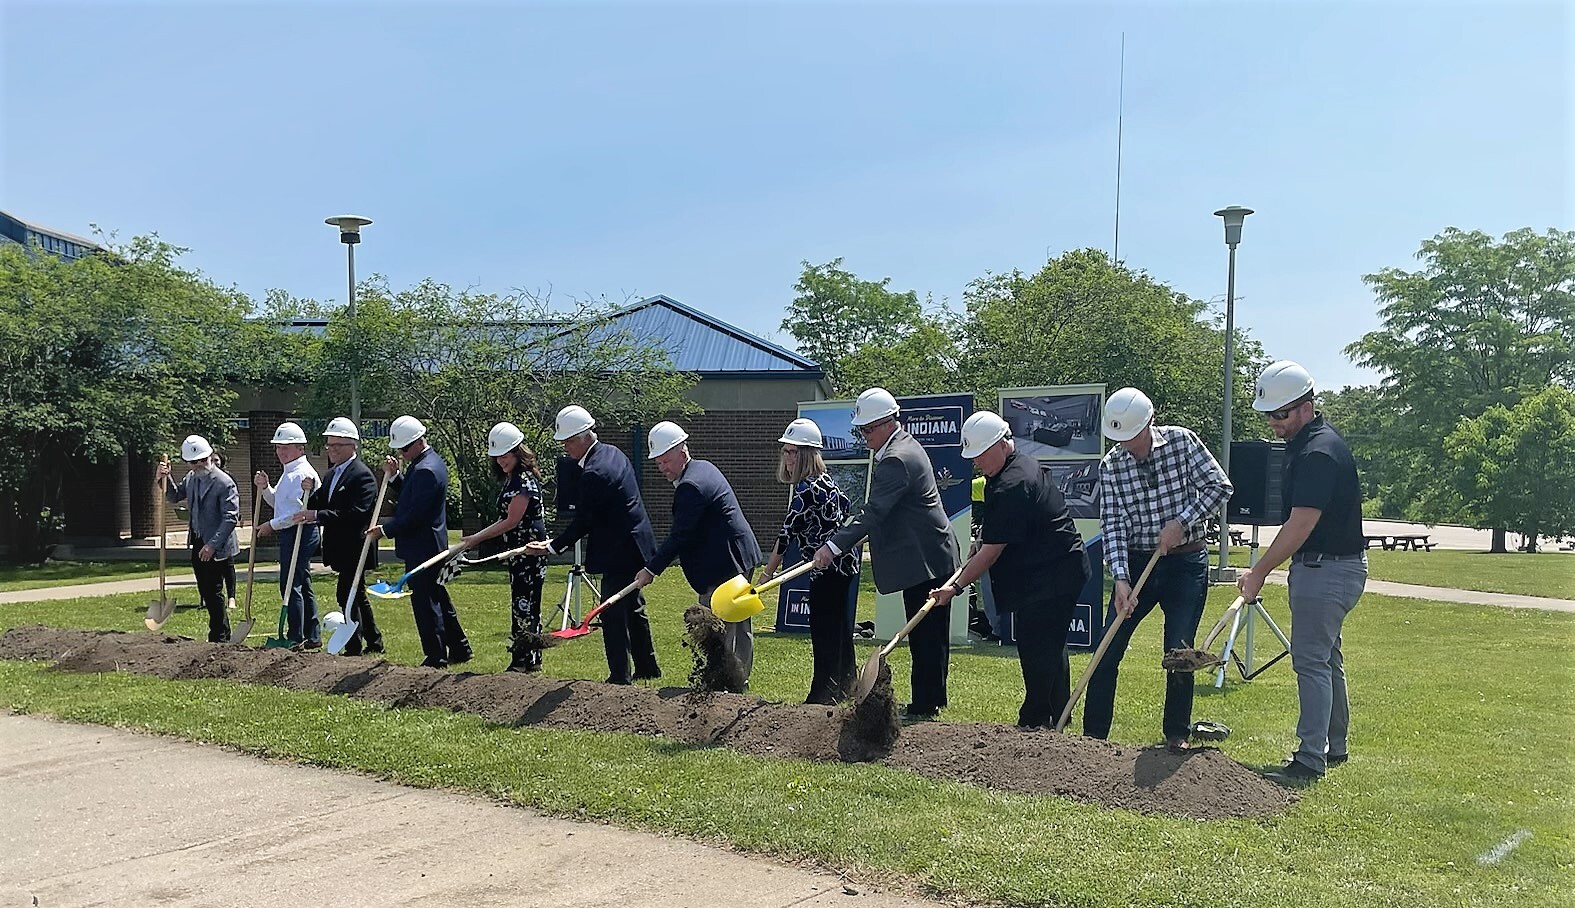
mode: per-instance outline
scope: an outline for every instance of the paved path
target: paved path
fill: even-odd
[[[158,578],[150,577],[0,592],[0,605],[13,603],[56,600],[114,595],[128,593],[157,592]],[[191,601],[196,602],[195,577],[189,573],[169,573],[167,577],[167,587],[190,592]],[[265,580],[270,585],[277,582],[278,570],[276,565],[266,570],[258,569],[256,579],[260,590]],[[313,569],[314,576],[332,572],[326,568],[316,565]],[[240,579],[243,592],[245,579],[243,574]],[[277,599],[278,593],[274,591],[273,596]],[[0,908],[10,908],[1,904]]]
[[[794,868],[679,839],[551,818],[468,795],[402,787],[358,775],[265,760],[151,735],[0,713],[0,906],[168,905],[267,908],[393,906],[638,906],[645,908],[735,906],[883,908],[941,904],[846,885],[835,875]]]

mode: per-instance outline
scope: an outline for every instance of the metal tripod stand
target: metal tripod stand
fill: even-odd
[[[575,541],[573,548],[573,558],[564,595],[552,619],[546,623],[550,626],[553,621],[560,621],[559,630],[566,629],[572,625],[578,626],[581,610],[581,587],[585,588],[594,596],[593,603],[599,603],[602,597],[598,589],[583,567],[583,541]]]
[[[1259,596],[1250,603],[1245,603],[1230,616],[1229,634],[1225,636],[1225,646],[1219,651],[1220,663],[1216,673],[1215,688],[1222,688],[1230,664],[1235,663],[1243,680],[1251,680],[1290,654],[1290,641],[1262,605],[1262,600]],[[1253,667],[1254,656],[1255,626],[1260,619],[1282,645],[1282,651],[1257,668]],[[1226,619],[1222,618],[1221,622],[1205,641],[1203,649],[1211,649]]]

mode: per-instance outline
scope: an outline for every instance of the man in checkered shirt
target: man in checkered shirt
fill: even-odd
[[[1112,394],[1104,406],[1103,433],[1118,444],[1101,461],[1099,479],[1105,559],[1116,582],[1106,626],[1117,613],[1126,616],[1089,683],[1083,726],[1084,735],[1105,739],[1110,730],[1119,666],[1136,626],[1158,605],[1164,615],[1164,651],[1193,645],[1208,590],[1208,555],[1204,538],[1206,522],[1230,496],[1233,488],[1223,469],[1193,431],[1179,426],[1153,426],[1153,404],[1141,390],[1126,387]],[[1168,673],[1161,729],[1173,752],[1185,751],[1191,722],[1193,675],[1184,673]],[[1159,558],[1137,597],[1132,589],[1157,550]]]

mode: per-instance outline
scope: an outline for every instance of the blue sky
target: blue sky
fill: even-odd
[[[1099,4],[247,3],[163,4],[6,1],[0,8],[0,208],[76,234],[93,222],[127,236],[151,231],[192,250],[187,263],[259,297],[270,286],[321,299],[343,299],[344,251],[322,217],[349,211],[373,217],[356,265],[402,286],[426,277],[487,290],[551,289],[556,297],[667,294],[773,340],[801,262],[843,257],[852,271],[960,304],[966,282],[987,272],[1037,268],[1049,253],[1112,244],[1119,44],[1127,33],[1121,255],[1125,261],[1196,297],[1224,297],[1226,253],[1215,209],[1234,203],[1254,208],[1239,253],[1237,319],[1276,356],[1302,360],[1326,387],[1369,380],[1340,350],[1378,322],[1361,275],[1388,266],[1411,267],[1420,241],[1450,226],[1490,231],[1571,226],[1572,17],[1562,4]]]

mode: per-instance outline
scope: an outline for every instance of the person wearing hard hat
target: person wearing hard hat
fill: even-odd
[[[602,591],[607,597],[633,583],[656,549],[655,537],[640,494],[637,476],[627,456],[614,446],[598,442],[595,419],[582,406],[568,405],[557,413],[553,437],[580,467],[574,516],[569,525],[550,541],[528,543],[528,555],[549,555],[571,549],[578,540],[586,539],[585,569],[603,575]],[[635,681],[661,677],[642,590],[637,590],[601,612],[603,642],[609,669],[608,683],[627,685]]]
[[[541,483],[535,452],[526,444],[524,433],[512,422],[500,422],[489,431],[488,450],[494,474],[503,482],[497,500],[497,518],[494,523],[461,540],[470,549],[490,539],[501,538],[504,550],[517,549],[530,542],[546,540]],[[547,557],[522,554],[508,560],[511,594],[511,660],[506,670],[514,672],[537,672],[542,668],[542,652],[539,645],[528,645],[532,636],[541,632],[541,597],[547,569]]]
[[[1343,622],[1364,592],[1368,569],[1362,523],[1362,495],[1357,469],[1346,441],[1316,408],[1314,381],[1304,368],[1292,361],[1278,361],[1266,368],[1256,381],[1254,409],[1265,414],[1275,436],[1288,442],[1282,492],[1286,520],[1257,564],[1237,579],[1241,596],[1250,601],[1257,597],[1269,572],[1288,559],[1292,666],[1297,678],[1299,713],[1296,731],[1300,744],[1290,759],[1269,777],[1288,784],[1304,784],[1322,777],[1328,768],[1348,760],[1349,705],[1341,645]]]
[[[390,426],[390,444],[399,454],[385,458],[383,468],[389,482],[389,491],[398,496],[393,516],[365,531],[374,541],[385,537],[395,539],[395,555],[403,560],[408,572],[449,547],[446,514],[448,470],[444,460],[425,442],[426,427],[414,417],[407,415],[396,418]],[[468,662],[474,654],[445,585],[437,583],[438,569],[418,571],[409,578],[413,614],[424,653],[423,667],[439,668]],[[399,460],[406,462],[405,470],[400,473]]]
[[[1106,738],[1111,727],[1119,666],[1136,626],[1158,605],[1164,615],[1163,650],[1192,647],[1208,590],[1208,559],[1205,538],[1207,522],[1229,498],[1233,487],[1221,466],[1195,433],[1185,427],[1154,425],[1154,405],[1141,390],[1129,387],[1113,392],[1104,404],[1103,435],[1117,443],[1100,462],[1099,483],[1105,558],[1115,584],[1107,624],[1118,614],[1124,616],[1089,684],[1082,729],[1087,737]],[[1188,748],[1193,697],[1193,675],[1184,673],[1168,673],[1162,718],[1162,731],[1168,747],[1175,753]],[[1135,597],[1134,582],[1158,552],[1153,572]]]
[[[1070,696],[1070,665],[1066,641],[1077,600],[1090,575],[1083,544],[1061,491],[1047,466],[1017,452],[1007,422],[992,411],[978,411],[969,417],[962,429],[962,452],[986,477],[984,502],[976,509],[981,527],[978,547],[952,585],[934,591],[937,604],[944,604],[988,572],[996,594],[996,611],[1014,615],[1013,628],[1024,684],[1024,696],[1017,723],[1022,728],[1054,727]]]
[[[234,610],[236,606],[236,581],[235,558],[225,562],[222,568],[227,602],[227,610]],[[214,449],[209,459],[213,469],[220,472],[227,472],[227,456],[220,450]]]
[[[666,420],[653,426],[648,435],[649,458],[674,488],[671,528],[635,579],[643,587],[654,581],[675,560],[679,561],[687,581],[698,596],[698,604],[707,608],[713,590],[736,575],[750,576],[765,561],[752,528],[745,518],[729,482],[711,462],[692,458],[687,443],[688,433],[676,424]],[[754,646],[751,617],[741,621],[725,623],[725,646],[740,661],[746,690],[753,663]]]
[[[976,581],[977,603],[970,611],[969,629],[987,642],[1001,640],[995,629],[999,625],[990,576],[987,571]],[[972,530],[969,557],[977,553],[979,544],[981,506],[985,499],[985,488],[988,477],[980,475],[973,480],[971,486],[971,499],[975,513]]]
[[[841,527],[851,507],[850,499],[831,477],[822,458],[823,434],[815,422],[804,417],[792,421],[779,439],[781,447],[777,479],[793,487],[792,497],[779,535],[759,582],[765,582],[775,575],[789,547],[796,545],[801,555],[811,555]],[[805,704],[833,705],[852,693],[856,672],[849,613],[849,594],[860,573],[861,554],[857,547],[836,557],[829,568],[811,572],[807,603],[812,653],[812,675]]]
[[[301,427],[293,422],[283,422],[275,431],[271,442],[283,471],[277,485],[270,485],[267,474],[260,470],[254,474],[254,483],[258,492],[275,511],[271,521],[254,528],[254,536],[261,538],[277,534],[280,546],[280,590],[286,602],[287,624],[287,639],[305,649],[318,649],[321,644],[319,618],[314,591],[310,579],[311,560],[319,545],[319,534],[316,526],[297,524],[295,514],[302,509],[309,492],[320,485],[319,475],[306,458],[306,437]],[[289,560],[295,549],[296,534],[303,534],[291,577]]]
[[[171,482],[169,463],[161,462],[157,468],[157,481],[169,502],[188,502],[188,542],[191,552],[191,562],[200,599],[209,615],[208,642],[228,642],[230,634],[224,587],[224,572],[240,549],[235,531],[239,520],[239,496],[234,480],[211,464],[212,447],[202,435],[190,435],[182,443],[181,455],[190,470],[179,483]]]
[[[332,468],[324,485],[312,493],[307,509],[296,514],[297,524],[316,524],[321,530],[322,562],[337,573],[336,604],[346,619],[357,623],[356,631],[343,648],[343,654],[352,656],[386,651],[364,584],[357,582],[356,570],[360,561],[365,531],[374,518],[378,483],[373,471],[359,456],[360,431],[348,418],[338,417],[331,420],[323,433],[325,451]],[[368,550],[363,574],[379,565],[376,545]]]
[[[868,536],[875,585],[881,593],[901,592],[909,619],[920,611],[930,594],[956,570],[961,556],[936,484],[933,466],[922,446],[898,423],[900,409],[894,397],[883,388],[870,388],[859,395],[850,421],[873,453],[874,465],[869,494],[858,516],[815,552],[816,567],[824,569]],[[950,606],[935,606],[907,637],[912,658],[911,699],[904,714],[911,719],[933,718],[946,706],[950,640]]]

